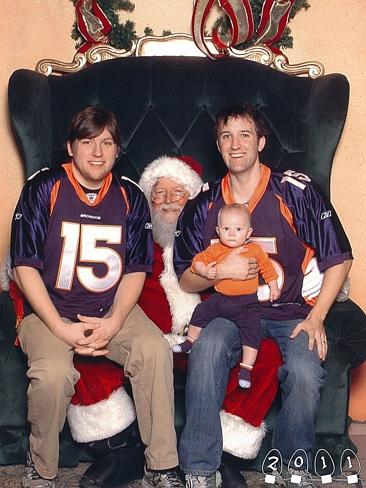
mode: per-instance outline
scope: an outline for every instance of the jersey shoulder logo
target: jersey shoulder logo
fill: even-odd
[[[320,217],[322,221],[323,220],[327,218],[329,218],[333,215],[332,214],[331,210],[326,211],[322,212]]]
[[[306,175],[302,173],[294,171],[295,170],[287,170],[282,174],[284,175],[281,180],[281,184],[287,182],[303,190],[306,188],[306,183],[307,183],[311,182],[311,178]]]

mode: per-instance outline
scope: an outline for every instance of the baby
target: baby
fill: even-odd
[[[185,342],[172,347],[174,352],[189,352],[193,344],[199,337],[202,329],[215,318],[222,317],[235,321],[239,329],[243,353],[240,365],[239,382],[240,387],[248,389],[251,385],[251,371],[255,362],[260,342],[260,308],[257,295],[258,285],[258,276],[248,280],[240,280],[224,279],[213,285],[217,293],[211,295],[209,299],[197,305],[192,315]],[[243,247],[242,257],[256,257],[260,273],[270,289],[269,297],[271,302],[279,298],[280,292],[277,282],[278,276],[268,256],[258,244],[249,241],[252,231],[250,213],[244,205],[234,203],[223,207],[219,212],[216,230],[220,241],[210,246],[193,259],[191,270],[195,273],[210,280],[215,280],[217,272],[216,265],[224,261],[234,248]]]

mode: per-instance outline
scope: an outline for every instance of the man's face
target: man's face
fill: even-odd
[[[159,214],[163,220],[170,224],[176,223],[178,217],[189,197],[188,193],[184,186],[170,178],[166,177],[161,177],[154,186],[151,193],[151,205],[153,213],[159,213]]]
[[[235,174],[245,173],[259,163],[259,152],[264,148],[265,142],[265,137],[258,138],[254,123],[251,118],[241,117],[230,117],[225,125],[222,121],[218,126],[217,146],[230,173]]]
[[[118,154],[118,148],[109,131],[105,128],[100,135],[89,139],[76,139],[72,144],[68,142],[67,145],[68,152],[72,159],[72,167],[75,178],[80,184],[89,189],[99,189],[103,184],[104,179],[114,166],[116,158]]]

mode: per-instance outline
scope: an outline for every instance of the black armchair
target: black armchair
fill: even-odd
[[[162,154],[190,154],[203,164],[205,180],[224,175],[225,167],[217,152],[213,135],[214,118],[219,108],[232,102],[245,101],[256,105],[268,122],[271,132],[261,159],[274,168],[282,170],[291,169],[308,174],[328,195],[332,162],[347,114],[349,87],[347,79],[342,74],[332,74],[313,79],[285,74],[255,62],[232,58],[216,61],[192,57],[132,57],[105,61],[89,66],[82,71],[62,76],[49,76],[28,70],[17,70],[9,80],[9,111],[14,133],[22,156],[26,178],[44,166],[55,167],[67,159],[64,143],[67,125],[74,113],[89,105],[99,104],[117,114],[123,133],[123,146],[117,164],[120,172],[136,180],[147,163]],[[335,304],[327,318],[330,353],[324,365],[328,371],[328,382],[322,393],[320,409],[317,420],[317,447],[327,449],[337,465],[344,448],[353,447],[348,436],[349,369],[366,359],[366,348],[356,357],[348,345],[348,331],[366,330],[366,315],[350,300]],[[8,295],[1,292],[0,335],[0,464],[24,462],[27,442],[26,411],[26,364],[21,352],[13,346],[15,321]],[[65,425],[61,443],[61,465],[71,465],[88,458],[89,454],[73,442]],[[269,430],[257,459],[245,465],[258,470],[270,447],[271,429],[278,401],[271,410],[266,420]],[[183,408],[177,408],[178,415],[183,415]],[[177,424],[182,423],[182,418],[177,418]],[[181,401],[181,390],[177,397]]]

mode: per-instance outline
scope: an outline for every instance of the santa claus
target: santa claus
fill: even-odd
[[[198,294],[186,293],[180,288],[173,266],[173,245],[178,217],[188,199],[194,198],[203,184],[201,179],[202,167],[193,159],[186,156],[176,157],[162,156],[149,164],[142,174],[139,182],[150,205],[152,230],[154,239],[154,261],[152,273],[147,276],[139,304],[162,331],[171,344],[181,340],[194,308],[201,299]],[[86,488],[92,486],[110,486],[111,479],[122,482],[139,473],[138,462],[144,462],[136,444],[134,407],[131,399],[123,387],[123,372],[119,367],[104,360],[95,363],[82,359],[75,363],[82,375],[76,386],[76,391],[68,411],[68,419],[72,436],[79,442],[87,442],[96,448],[101,448],[104,456],[110,447],[109,457],[118,456],[116,447],[123,443],[134,447],[132,452],[136,459],[134,473],[121,471],[120,464],[108,458],[108,463],[100,459],[86,471],[80,485]],[[252,459],[256,457],[266,432],[264,419],[276,395],[278,386],[277,373],[281,358],[278,348],[272,340],[264,340],[261,345],[257,360],[252,373],[253,382],[250,390],[244,391],[237,386],[238,366],[231,373],[221,415],[223,434],[224,451],[244,459]],[[241,487],[245,485],[244,479],[230,471],[230,486]],[[182,372],[187,366],[187,355],[179,355],[175,360],[175,367]],[[122,456],[131,455],[130,451],[125,451]],[[115,472],[113,466],[120,471]]]
[[[173,244],[177,219],[187,200],[195,197],[203,184],[199,176],[202,172],[201,166],[192,158],[184,156],[178,158],[163,156],[150,163],[143,172],[139,182],[150,204],[154,242],[154,264],[152,274],[147,277],[139,303],[149,317],[161,328],[169,342],[182,341],[182,337],[191,317],[194,308],[202,298],[197,294],[184,292],[180,287],[173,266]],[[253,374],[253,387],[248,391],[242,391],[237,387],[238,366],[232,370],[221,415],[223,434],[224,451],[245,459],[252,459],[256,457],[265,434],[264,418],[275,398],[278,387],[277,370],[282,360],[277,346],[272,340],[266,340],[262,343]],[[181,367],[179,360],[177,366]]]

